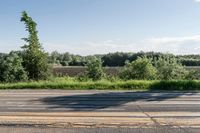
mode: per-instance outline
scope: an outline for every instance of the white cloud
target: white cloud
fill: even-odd
[[[200,35],[195,35],[195,36],[181,37],[168,37],[154,38],[149,39],[149,41],[151,41],[153,43],[178,43],[176,42],[180,43],[190,41],[200,41]]]
[[[173,53],[176,54],[200,54],[200,35],[193,35],[195,36],[179,37],[157,37],[149,38],[144,40],[136,41],[125,40],[117,39],[101,41],[89,41],[81,43],[68,43],[58,44],[48,43],[44,43],[44,47],[49,51],[52,51],[57,50],[60,52],[67,52],[84,55],[97,54],[102,54],[106,53],[119,51],[124,52],[131,52],[146,51],[167,52]]]
[[[195,2],[200,2],[200,0],[195,0]]]
[[[148,39],[144,41],[143,40],[143,44],[147,47],[146,43],[152,44],[148,48],[154,51],[166,52],[170,52],[176,54],[200,54],[200,49],[197,48],[200,46],[200,35],[194,35],[196,36],[180,37],[168,37],[154,38]]]
[[[20,50],[20,46],[16,45],[16,42],[7,41],[7,42],[2,41],[1,43],[0,41],[0,48],[1,46],[0,53],[9,53],[11,51],[15,51]]]

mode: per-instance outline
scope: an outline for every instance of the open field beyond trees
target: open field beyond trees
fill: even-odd
[[[53,67],[53,74],[56,76],[72,76],[72,77],[80,75],[82,73],[86,72],[86,70],[87,68],[83,66],[57,66]],[[104,67],[104,72],[108,75],[115,76],[119,74],[123,67]],[[200,72],[200,66],[186,66],[186,68],[185,66],[186,70],[198,72]]]

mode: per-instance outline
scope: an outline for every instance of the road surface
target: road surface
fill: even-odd
[[[75,91],[53,90],[2,90],[0,93],[0,129],[2,132],[27,133],[27,132],[32,133],[62,133],[66,132],[71,133],[95,132],[104,133],[128,132],[137,133],[157,132],[170,133],[177,133],[181,132],[186,133],[200,133],[200,93],[191,93],[175,92],[171,93],[165,92],[160,93],[152,92],[141,92],[119,91]]]

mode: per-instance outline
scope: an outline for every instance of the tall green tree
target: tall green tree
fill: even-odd
[[[26,27],[26,32],[27,30],[29,34],[27,38],[23,38],[23,40],[28,44],[26,44],[22,47],[23,49],[23,64],[25,69],[28,73],[28,75],[29,79],[33,80],[46,79],[48,75],[48,54],[44,52],[44,51],[38,38],[38,32],[36,28],[37,25],[36,22],[34,22],[32,18],[28,16],[28,15],[24,10],[22,13],[21,22],[25,22],[24,23]]]

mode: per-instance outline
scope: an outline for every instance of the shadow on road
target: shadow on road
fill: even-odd
[[[135,92],[105,92],[105,93],[85,94],[72,95],[66,96],[50,97],[42,98],[41,101],[46,104],[52,106],[48,108],[69,108],[75,111],[86,111],[84,110],[90,111],[94,111],[99,109],[103,109],[111,107],[116,107],[130,102],[143,101],[147,102],[158,101],[163,101],[179,97],[183,95],[192,95],[195,93],[163,93]]]

